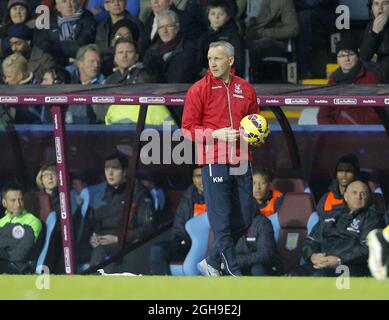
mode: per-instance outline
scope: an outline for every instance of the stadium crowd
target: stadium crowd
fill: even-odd
[[[336,31],[335,25],[337,0],[175,0],[107,0],[103,1],[65,0],[28,1],[24,0],[0,0],[0,53],[2,85],[59,84],[101,85],[106,84],[132,85],[138,83],[194,83],[208,72],[207,52],[210,43],[221,40],[229,41],[235,48],[234,67],[236,74],[253,82],[267,81],[266,66],[271,57],[287,58],[296,57],[299,79],[308,79],[317,75],[312,57],[318,38],[326,43],[325,52],[332,54],[328,38]],[[253,222],[245,235],[238,241],[235,249],[239,266],[245,275],[295,275],[334,276],[336,267],[343,264],[355,270],[355,275],[368,275],[366,236],[371,230],[384,227],[387,222],[386,212],[375,200],[374,191],[360,176],[358,159],[353,154],[340,158],[335,170],[336,178],[317,206],[318,221],[301,246],[304,264],[291,271],[284,267],[278,248],[279,239],[272,221],[281,209],[285,194],[272,186],[273,173],[265,168],[253,169]],[[127,159],[117,152],[106,157],[104,163],[105,180],[94,187],[86,202],[84,178],[73,176],[72,205],[74,233],[76,237],[76,263],[80,272],[89,266],[102,262],[118,250],[127,177]],[[329,84],[355,83],[364,84],[389,83],[387,42],[388,34],[389,1],[374,0],[370,3],[372,15],[359,42],[344,31],[333,55],[324,64],[337,60],[339,67],[329,78]],[[25,209],[22,188],[13,182],[2,189],[2,203],[6,213],[0,220],[0,273],[35,273],[36,262],[45,242],[46,225]],[[192,240],[184,226],[193,217],[206,213],[200,169],[194,168],[193,183],[183,194],[175,214],[171,239],[153,244],[150,251],[150,274],[171,274],[170,263],[185,258],[191,248]],[[166,218],[165,192],[149,173],[139,172],[136,180],[134,197],[136,213],[128,228],[132,231],[127,241],[136,241]],[[53,164],[43,164],[36,178],[37,190],[48,194],[56,218],[45,260],[53,273],[64,273],[61,242],[60,213],[57,186],[57,174]],[[71,105],[66,110],[66,123],[81,124],[136,122],[131,115],[135,108],[118,108],[114,105],[96,108],[92,105]],[[318,114],[318,123],[329,124],[378,123],[375,113],[367,108],[348,110],[324,108]],[[32,105],[25,109],[1,105],[1,120],[17,124],[39,124],[52,122],[46,106]],[[49,29],[41,28],[35,9],[42,4],[50,8]],[[169,112],[161,106],[155,125],[171,119]],[[112,263],[106,271],[116,272],[116,265]],[[282,82],[281,73],[277,73],[275,81]]]

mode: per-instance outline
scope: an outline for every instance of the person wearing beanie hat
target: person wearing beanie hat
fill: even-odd
[[[337,64],[338,62],[339,67],[335,72],[330,75],[329,81],[329,85],[346,84],[376,84],[380,83],[378,76],[372,71],[367,69],[358,56],[358,47],[352,39],[346,37],[338,42],[336,46]],[[320,107],[317,118],[319,124],[380,124],[381,122],[378,116],[372,108],[362,107],[349,108],[347,107]]]
[[[124,18],[115,23],[112,27],[111,34],[112,32],[112,44],[113,46],[118,38],[122,37],[126,38],[135,42],[137,42],[139,38],[139,29],[137,25],[132,21],[130,19]]]
[[[11,20],[14,24],[19,23],[23,23],[27,21],[29,13],[29,5],[27,1],[23,0],[9,0],[8,3],[7,8],[8,6],[8,12]]]
[[[343,195],[348,184],[350,183],[359,177],[360,170],[359,161],[355,154],[350,153],[342,156],[338,160],[335,168],[336,172],[336,177],[333,181],[329,188],[329,192],[325,193],[321,198],[317,206],[317,210],[319,217],[325,219],[330,213],[333,210],[344,205]]]

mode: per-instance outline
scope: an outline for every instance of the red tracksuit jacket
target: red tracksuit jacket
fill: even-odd
[[[182,127],[185,136],[197,142],[197,162],[201,165],[210,163],[233,163],[230,159],[232,154],[237,156],[241,160],[252,160],[251,153],[241,154],[239,142],[236,145],[236,152],[231,149],[231,145],[225,145],[220,150],[220,144],[218,147],[218,141],[212,138],[212,131],[222,128],[229,127],[239,130],[241,119],[247,115],[259,112],[256,94],[253,87],[248,82],[241,78],[234,75],[233,69],[231,72],[231,79],[228,87],[223,81],[215,78],[210,71],[200,80],[193,84],[187,92],[182,121]],[[213,148],[208,143],[206,146],[206,141],[213,142]]]

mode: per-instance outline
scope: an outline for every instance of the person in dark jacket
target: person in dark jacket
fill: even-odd
[[[15,183],[9,183],[3,188],[2,197],[2,204],[6,210],[5,216],[0,219],[0,273],[21,274],[34,272],[30,269],[33,264],[30,263],[31,259],[37,259],[37,254],[34,258],[34,251],[38,252],[40,241],[38,241],[42,228],[42,223],[34,214],[27,212],[24,208],[23,193],[21,187]]]
[[[50,19],[50,29],[36,29],[33,44],[52,56],[56,59],[56,63],[63,66],[69,65],[75,58],[79,48],[90,43],[94,43],[96,31],[96,23],[92,13],[87,10],[80,8],[79,0],[68,1],[56,0],[56,7],[58,14]]]
[[[366,67],[358,57],[358,49],[353,40],[345,38],[338,42],[336,50],[338,66],[340,67],[330,76],[329,85],[346,84],[378,84],[380,82],[376,74],[366,68]],[[338,106],[334,107],[325,106],[320,108],[317,117],[319,124],[380,124],[381,121],[373,108],[364,107],[364,106],[350,108]]]
[[[311,233],[305,240],[303,244],[303,256],[306,263],[294,269],[291,273],[292,276],[337,276],[336,270],[339,265],[347,266],[350,276],[364,276],[369,275],[367,266],[368,250],[366,239],[367,234],[374,229],[384,227],[383,213],[377,210],[375,206],[369,205],[370,190],[368,185],[364,182],[360,180],[356,180],[347,185],[344,195],[346,206],[339,209],[334,209],[331,213],[331,217],[320,221],[314,228]]]
[[[243,76],[244,72],[244,56],[243,39],[239,34],[235,20],[231,16],[229,6],[227,0],[213,0],[208,2],[208,13],[209,27],[207,31],[200,37],[199,42],[198,63],[202,69],[202,75],[206,74],[208,67],[208,62],[207,55],[210,43],[223,40],[233,44],[235,51],[235,59],[233,67],[234,67],[238,76]]]
[[[114,153],[105,159],[105,175],[107,184],[101,196],[100,205],[95,211],[92,223],[92,227],[93,233],[90,237],[90,243],[93,249],[91,256],[91,265],[97,264],[103,261],[109,256],[113,255],[118,249],[118,242],[121,229],[122,217],[125,201],[126,194],[127,160],[124,156],[118,153]],[[130,222],[131,233],[126,241],[130,242],[138,238],[153,227],[154,211],[152,198],[147,189],[137,182],[135,185],[134,196],[134,202],[136,205],[136,215],[134,220]],[[104,269],[110,273],[115,270],[117,265],[113,264]]]
[[[155,243],[151,246],[150,257],[150,272],[154,275],[170,275],[169,262],[174,261],[180,261],[184,260],[191,247],[191,240],[185,229],[186,222],[196,215],[203,214],[206,210],[201,173],[201,169],[196,167],[193,171],[193,184],[187,188],[182,197],[178,206],[174,221],[172,239],[168,241]]]
[[[329,191],[322,196],[317,205],[317,212],[320,218],[323,219],[327,218],[334,209],[344,206],[344,202],[343,195],[347,185],[357,178],[359,174],[359,161],[355,154],[348,154],[339,158],[336,165],[336,177],[330,186]]]
[[[389,3],[385,0],[371,0],[372,19],[368,24],[365,30],[364,36],[360,48],[360,56],[363,61],[370,61],[376,53],[377,55],[377,61],[380,73],[380,78],[383,83],[389,83],[389,26],[388,22],[389,14]]]
[[[131,31],[134,41],[136,42],[141,53],[143,53],[145,49],[145,32],[143,23],[129,12],[124,9],[126,5],[125,1],[106,1],[104,5],[109,14],[109,16],[99,23],[97,27],[96,40],[96,45],[98,45],[102,53],[103,70],[105,75],[109,75],[113,69],[109,62],[112,60],[113,52],[113,44],[115,33],[114,26],[123,22],[120,20],[126,19],[126,23]]]
[[[147,49],[143,61],[144,65],[156,76],[157,82],[162,83],[191,83],[195,81],[198,72],[198,68],[196,64],[197,52],[196,48],[189,43],[185,42],[180,31],[180,26],[177,14],[172,11],[169,10],[159,13],[157,17],[158,33],[160,37],[154,45]]]

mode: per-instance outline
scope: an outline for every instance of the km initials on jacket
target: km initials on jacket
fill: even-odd
[[[222,183],[223,181],[223,177],[213,177],[213,182],[216,183]]]

